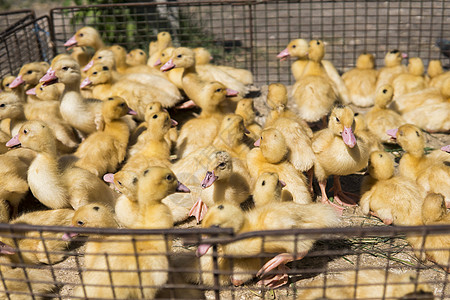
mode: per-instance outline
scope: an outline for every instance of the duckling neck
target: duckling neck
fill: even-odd
[[[228,178],[224,179],[221,179],[217,180],[214,184],[214,190],[213,197],[214,203],[222,203],[224,200],[226,190],[229,186],[229,182]]]
[[[76,80],[76,81],[68,83],[65,83],[65,88],[63,94],[64,94],[68,92],[74,92],[81,93],[80,86],[80,80]]]
[[[416,180],[417,177],[419,172],[420,172],[419,168],[422,160],[422,156],[413,155],[412,153],[405,153],[400,161],[399,166],[399,168],[400,174],[414,180]]]
[[[139,202],[140,214],[138,220],[133,227],[138,228],[145,228],[149,229],[156,228],[169,228],[173,227],[173,217],[171,212],[169,208],[159,200],[149,201],[143,203]]]
[[[304,72],[305,74],[303,75],[310,75],[317,76],[322,75],[324,74],[324,70],[321,61],[310,61],[307,66],[305,71]]]
[[[95,41],[93,47],[95,50],[96,51],[101,50],[99,49],[105,48],[105,45],[100,37],[94,40]]]

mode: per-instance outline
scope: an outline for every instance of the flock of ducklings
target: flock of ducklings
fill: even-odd
[[[253,79],[250,71],[210,64],[211,56],[206,49],[173,48],[169,32],[160,32],[156,41],[150,43],[150,54],[138,49],[128,52],[118,44],[106,48],[95,28],[83,27],[65,44],[73,52],[56,56],[51,63],[35,62],[24,65],[18,75],[3,77],[0,96],[1,154],[0,218],[2,223],[117,228],[169,228],[193,215],[205,227],[231,227],[237,233],[259,230],[340,227],[340,216],[345,207],[359,204],[365,214],[377,216],[387,225],[450,224],[450,216],[445,209],[450,203],[450,150],[448,146],[424,155],[425,140],[422,130],[447,133],[450,129],[450,72],[443,72],[440,61],[431,61],[426,76],[421,58],[411,58],[407,67],[402,64],[403,54],[396,50],[386,53],[384,67],[376,71],[372,54],[360,54],[355,68],[340,76],[331,62],[324,60],[324,42],[295,39],[277,56],[283,60],[290,56],[298,59],[291,66],[296,81],[290,93],[282,83],[268,85],[267,104],[270,109],[263,127],[256,123],[252,99],[245,98]],[[103,255],[86,255],[83,279],[99,285],[75,288],[74,296],[112,298],[154,298],[160,286],[167,282],[169,264],[212,271],[211,245],[199,244],[197,251],[198,259],[170,259],[160,254],[170,250],[171,245],[163,240],[127,242],[131,237],[98,236],[87,241],[86,254],[108,253],[108,262]],[[228,255],[253,257],[233,260],[232,267],[228,258],[218,259],[219,270],[233,270],[233,276],[219,276],[220,283],[240,285],[257,276],[262,284],[272,288],[287,284],[286,263],[303,258],[313,246],[314,239],[291,239],[265,240],[251,238],[219,246],[219,252]],[[430,292],[428,285],[413,285],[409,273],[401,275],[389,273],[389,281],[405,283],[382,288],[386,273],[371,270],[343,276],[334,283],[380,282],[380,286],[355,286],[326,290],[329,299],[352,297],[401,297],[417,291]],[[64,260],[64,251],[76,233],[59,234],[48,232],[45,236],[51,239],[44,246],[41,241],[27,239],[39,233],[28,233],[16,241],[21,250],[46,250],[58,253],[22,252],[21,256],[26,264],[52,264]],[[25,279],[24,273],[3,264],[21,262],[12,238],[3,237],[0,247],[3,277]],[[342,190],[339,179],[368,167],[369,176],[364,177],[360,196]],[[408,238],[412,248],[450,248],[450,235],[435,235],[426,239]],[[178,273],[174,281],[214,285],[213,274]],[[418,256],[435,262],[448,270],[449,251],[417,251]],[[19,212],[19,206],[28,192],[49,209],[33,212]],[[392,155],[384,151],[383,143],[398,143],[405,151],[396,173]],[[304,290],[297,299],[322,299],[324,291]],[[5,280],[5,284],[10,291],[26,290],[26,282]],[[30,269],[27,279],[52,278],[45,270]],[[55,288],[51,283],[32,283],[33,290],[38,294]],[[326,182],[332,174],[334,179],[332,202],[327,196]],[[261,251],[275,255],[262,266],[257,256]],[[354,113],[350,106],[373,107],[364,115]],[[315,202],[313,176],[317,179],[321,194]],[[183,125],[170,118],[167,108],[181,116]],[[183,297],[202,298],[197,291],[183,291]],[[298,113],[288,109],[288,97],[297,103]],[[89,57],[85,47],[95,48],[95,56]],[[139,258],[115,254],[139,252]],[[145,288],[123,287],[138,282]],[[131,272],[105,272],[125,268]],[[199,107],[200,114],[192,113],[192,107]],[[309,124],[322,128],[313,132]],[[113,281],[117,288],[104,287]],[[138,270],[154,270],[138,275]]]

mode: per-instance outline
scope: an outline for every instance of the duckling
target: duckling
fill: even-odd
[[[370,153],[374,151],[383,151],[384,147],[378,137],[368,129],[367,124],[363,115],[358,113],[354,113],[355,129],[355,133],[360,139],[365,140],[365,141],[369,146],[369,151]]]
[[[89,252],[93,255],[86,255],[86,266],[95,267],[96,271],[88,270],[84,272],[83,279],[87,282],[93,282],[107,285],[107,287],[93,286],[78,287],[75,291],[74,296],[91,298],[98,297],[109,298],[113,297],[143,299],[153,299],[159,287],[165,284],[168,278],[167,271],[162,271],[168,269],[168,260],[165,254],[171,248],[171,243],[166,243],[164,237],[155,235],[150,239],[143,239],[139,238],[132,242],[129,236],[121,237],[114,236],[110,237],[104,237],[101,242],[88,243]],[[133,228],[172,228],[173,221],[170,211],[161,201],[164,197],[175,192],[188,192],[187,188],[179,182],[174,174],[167,168],[153,167],[145,170],[139,179],[138,200],[140,209],[138,218]],[[128,266],[129,273],[111,271],[111,265],[113,269]],[[108,252],[108,262],[105,257],[94,254]],[[112,290],[110,285],[111,279],[115,286]],[[128,288],[120,288],[124,284]],[[139,286],[135,284],[139,281]]]
[[[98,131],[92,134],[82,142],[74,154],[78,159],[75,166],[88,170],[97,176],[102,176],[108,172],[115,172],[119,164],[125,159],[130,132],[127,123],[121,118],[127,114],[133,114],[134,112],[130,110],[125,101],[121,98],[117,96],[108,98],[103,104],[102,113],[105,124],[103,131]]]
[[[233,158],[230,154],[225,151],[216,151],[214,160],[210,163],[210,167],[201,183],[203,190],[200,197],[189,212],[189,216],[195,216],[198,223],[202,220],[206,212],[208,207],[221,203],[230,202],[238,205],[246,201],[250,195],[250,184],[249,180],[250,176],[246,171],[242,162]]]
[[[251,176],[255,179],[265,172],[273,172],[278,173],[280,179],[284,181],[287,185],[282,194],[284,200],[293,200],[295,202],[303,204],[311,202],[311,196],[306,185],[306,177],[292,165],[287,159],[289,152],[286,141],[281,132],[274,128],[264,129],[260,139],[255,144],[259,148],[255,148],[250,151],[247,156],[247,165]]]
[[[313,132],[305,121],[299,117],[296,113],[292,111],[287,107],[288,99],[286,86],[280,83],[273,83],[268,86],[268,92],[266,101],[268,105],[271,110],[269,114],[266,119],[265,126],[266,128],[271,126],[275,122],[277,118],[287,118],[291,119],[299,124],[306,135],[311,138],[313,137]]]
[[[308,54],[309,46],[307,41],[303,39],[295,39],[290,42],[285,49],[276,56],[282,60],[282,61],[287,59],[289,57],[296,57],[297,59],[291,66],[291,70],[294,77],[297,82],[302,76],[304,70],[308,62]]]
[[[375,91],[378,73],[375,69],[375,59],[373,55],[369,53],[360,54],[356,62],[356,67],[346,72],[341,76],[349,92],[349,96],[352,103],[361,107],[368,107],[374,105]]]
[[[343,272],[336,277],[327,275],[325,279],[315,280],[306,284],[297,295],[297,300],[342,299],[357,299],[380,298],[403,299],[423,299],[432,300],[434,297],[431,287],[427,284],[417,282],[417,274],[413,272],[408,272],[399,274],[385,270],[369,269],[360,269],[356,271],[351,270]],[[322,283],[326,281],[326,288]]]
[[[2,255],[0,258],[3,262],[7,262],[15,264],[25,263],[26,264],[54,264],[63,260],[66,256],[62,251],[67,250],[68,242],[61,240],[62,233],[46,231],[45,232],[32,231],[28,232],[16,233],[14,239],[4,234],[1,239],[4,244],[11,246],[17,245],[20,250],[14,249],[7,255]],[[11,224],[21,224],[45,226],[69,226],[74,212],[72,209],[54,209],[56,210],[37,211],[23,214],[17,218],[11,221]]]
[[[423,62],[419,57],[413,57],[409,59],[408,68],[408,72],[400,74],[393,78],[392,85],[394,89],[394,98],[396,99],[401,96],[405,94],[422,90],[426,88],[427,84],[424,76],[423,75],[424,71],[424,67]]]
[[[259,138],[262,130],[261,126],[255,121],[255,113],[253,103],[253,99],[249,98],[246,98],[239,101],[236,107],[235,114],[239,115],[243,118],[245,127],[250,133],[246,136],[248,136],[255,141]]]
[[[424,191],[412,180],[403,176],[394,176],[394,163],[393,158],[387,152],[377,151],[371,153],[370,157],[369,172],[370,176],[364,178],[361,189],[362,196],[360,203],[363,213],[368,215],[370,211],[387,225],[393,224],[398,225],[422,225],[421,216],[421,209],[425,195]]]
[[[12,216],[13,218],[17,217],[18,213],[18,208],[21,201],[25,196],[28,192],[29,189],[27,181],[27,173],[29,165],[19,158],[14,156],[8,155],[0,155],[0,178],[3,178],[3,183],[0,188],[0,199],[3,204],[6,200],[9,203],[12,209]],[[6,222],[9,220],[9,214],[8,212]]]
[[[294,86],[292,92],[292,96],[296,102],[299,108],[299,114],[301,118],[309,122],[315,122],[325,117],[332,108],[334,103],[337,99],[337,90],[333,83],[328,76],[321,62],[324,55],[324,46],[322,41],[316,40],[318,41],[311,41],[309,45],[309,56],[310,60],[304,70],[301,80],[297,81]]]
[[[10,147],[20,145],[25,148],[31,149],[37,153],[36,157],[30,165],[27,178],[30,189],[34,196],[46,206],[54,209],[59,208],[73,207],[75,209],[82,205],[92,202],[99,202],[111,205],[114,205],[114,196],[109,188],[102,181],[89,171],[72,166],[67,166],[63,170],[58,164],[56,149],[56,141],[53,133],[49,127],[44,123],[39,121],[27,121],[21,128],[18,134],[6,144]]]
[[[76,60],[79,64],[81,66],[86,66],[89,62],[91,60],[92,54],[88,49],[87,47],[82,47],[76,46],[71,49],[72,51],[70,54],[70,56]]]
[[[86,26],[76,31],[76,33],[68,40],[64,44],[65,47],[72,47],[76,46],[83,47],[92,47],[96,52],[100,49],[105,48],[105,45],[99,33],[94,27]]]
[[[445,102],[426,105],[419,107],[404,114],[403,116],[407,124],[408,123],[413,124],[428,132],[432,133],[441,132],[450,132],[450,101]],[[449,82],[450,84],[450,77]]]
[[[366,166],[368,162],[369,154],[368,149],[369,145],[366,140],[358,138],[354,135],[354,114],[350,107],[335,107],[331,113],[329,120],[328,128],[316,132],[312,141],[312,147],[315,153],[316,157],[314,165],[314,174],[318,180],[322,195],[321,201],[325,203],[329,202],[325,188],[327,179],[330,175],[334,175],[334,198],[339,204],[343,205],[342,199],[354,204],[354,201],[346,193],[342,191],[339,180],[339,176],[351,174],[360,170]]]
[[[258,208],[270,203],[278,203],[282,202],[282,188],[286,186],[286,185],[283,181],[279,180],[279,177],[277,173],[269,172],[265,172],[260,175],[257,180],[253,192],[253,200],[256,208]]]
[[[164,32],[159,32],[157,36],[157,40],[154,44],[150,43],[149,48],[149,56],[150,56],[147,62],[148,66],[152,67],[156,66],[156,61],[160,58],[161,52],[170,47],[172,47],[172,38],[169,32],[163,31]]]
[[[388,129],[397,128],[407,122],[401,116],[394,111],[387,108],[387,107],[392,100],[394,94],[394,90],[392,86],[388,84],[380,87],[377,91],[375,97],[375,106],[368,111],[365,116],[365,119],[367,123],[367,126],[372,133],[377,136],[380,141],[384,143],[392,143],[394,142],[388,134],[386,133]]]
[[[450,71],[444,72],[441,61],[437,60],[433,60],[429,62],[428,72],[427,70],[427,72],[430,78],[429,85],[430,87],[434,87],[439,89],[443,87],[444,81],[450,77]]]
[[[33,87],[39,83],[39,79],[44,75],[49,67],[48,63],[44,62],[34,62],[23,65],[18,75],[14,80],[14,81],[10,83],[9,88],[13,89],[20,85],[24,84],[25,85],[24,89],[25,91]]]
[[[17,134],[21,126],[26,122],[26,118],[24,112],[23,105],[24,107],[25,102],[18,97],[18,96],[13,93],[9,92],[0,93],[0,120],[10,119],[9,124],[4,125],[9,125],[6,132],[8,135],[13,136]]]
[[[401,64],[403,58],[407,58],[407,53],[401,53],[399,50],[395,49],[388,52],[385,56],[384,60],[385,66],[379,69],[377,82],[375,91],[377,90],[382,86],[386,84],[391,84],[394,78],[398,75],[407,72],[407,67]]]
[[[126,59],[126,63],[131,66],[147,65],[146,64],[148,58],[146,53],[141,49],[133,49],[127,54]]]
[[[422,208],[422,219],[425,225],[429,225],[450,224],[450,214],[447,212],[446,203],[442,194],[428,193],[424,201]],[[423,246],[427,258],[443,267],[448,273],[450,270],[449,261],[450,257],[448,251],[446,251],[450,244],[450,238],[446,235],[428,235]],[[418,245],[419,249],[422,247]]]
[[[339,218],[333,209],[320,203],[302,204],[287,202],[285,203],[269,203],[245,213],[236,205],[229,203],[225,203],[214,206],[207,213],[201,226],[205,228],[216,226],[226,228],[233,228],[236,234],[261,230],[303,228],[323,228],[337,226],[339,222]],[[263,241],[260,237],[245,239],[223,245],[221,247],[226,255],[254,257],[262,253],[281,253],[270,260],[258,271],[256,275],[263,278],[260,282],[271,287],[276,287],[287,282],[287,273],[283,277],[279,274],[269,279],[264,279],[269,271],[279,268],[286,270],[285,264],[290,261],[302,259],[308,252],[314,244],[314,239],[295,239],[296,242],[292,242],[292,237],[279,237],[275,239],[270,238]],[[198,247],[197,254],[204,255],[211,245],[203,244]],[[235,274],[232,279],[243,281],[246,275]]]
[[[169,81],[170,81],[175,85],[176,85],[178,89],[183,90],[183,86],[182,79],[184,71],[184,68],[177,67],[164,72],[164,73]],[[163,65],[167,63],[171,58],[175,49],[174,47],[168,47],[162,51],[160,55],[158,60],[156,61],[154,66],[159,68]]]

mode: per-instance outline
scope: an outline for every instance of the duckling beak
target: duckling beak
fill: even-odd
[[[197,249],[196,252],[196,256],[199,257],[200,257],[206,254],[208,250],[212,247],[212,244],[200,244]]]
[[[205,176],[201,183],[202,188],[205,188],[203,189],[210,187],[218,178],[218,176],[215,176],[214,171],[207,171]]]
[[[168,71],[176,67],[175,64],[174,64],[172,59],[171,59],[163,65],[160,69],[163,73],[164,72]]]
[[[112,173],[108,173],[103,176],[103,180],[108,183],[114,183],[114,174]]]
[[[345,144],[351,148],[353,148],[356,144],[356,139],[353,133],[351,128],[345,127],[344,126],[344,130],[341,135],[342,135],[343,140]]]
[[[159,59],[155,62],[154,66],[156,67],[162,64],[161,60],[158,58]]]
[[[18,134],[16,135],[10,140],[6,143],[6,146],[10,148],[12,148],[16,146],[20,146],[21,144],[20,140],[19,142]]]
[[[58,79],[56,76],[55,71],[51,68],[49,68],[46,73],[39,81],[40,82],[45,82],[43,83],[47,84]]]
[[[20,75],[18,76],[10,83],[9,87],[11,88],[15,88],[20,85],[26,82],[24,81],[22,76]]]
[[[16,253],[16,249],[0,241],[0,254],[12,255]]]
[[[284,181],[280,180],[279,181],[280,185],[281,183],[282,188],[286,186],[286,183]]]
[[[402,53],[401,55],[403,59],[404,59],[408,58],[408,54],[406,53]]]
[[[80,87],[81,89],[86,87],[87,86],[91,85],[92,83],[88,77],[87,77],[81,82]]]
[[[92,60],[94,59],[90,60],[88,64],[86,64],[82,70],[83,72],[87,72],[93,65],[94,64],[94,60]]]
[[[229,97],[234,97],[238,95],[239,94],[238,91],[237,91],[227,88],[226,91],[227,92],[226,96]]]
[[[76,35],[73,35],[70,39],[65,42],[64,45],[66,47],[76,46],[77,44],[76,37],[75,39]]]
[[[446,152],[450,153],[450,145],[447,145],[443,147],[442,146],[441,150]]]
[[[187,109],[195,107],[197,107],[197,106],[193,100],[189,100],[187,101],[186,101],[180,105],[175,107],[177,108],[175,109]]]
[[[62,237],[62,240],[65,241],[70,241],[74,238],[78,236],[78,233],[64,233]]]
[[[190,189],[186,186],[185,185],[178,181],[178,185],[176,189],[177,193],[178,192],[190,193]]]
[[[261,138],[258,139],[258,140],[254,142],[254,146],[259,147],[260,147],[261,143]]]
[[[277,58],[280,58],[282,62],[283,61],[286,60],[290,55],[289,56],[288,48],[286,48],[277,55]]]
[[[390,129],[385,132],[394,139],[398,138],[397,137],[398,129],[396,128],[394,129]]]
[[[28,95],[36,95],[36,88],[34,88],[27,90],[26,93]]]
[[[137,115],[137,112],[130,108],[129,107],[127,114],[132,115]]]
[[[171,120],[171,127],[175,127],[179,124],[178,123],[176,120],[172,119]]]

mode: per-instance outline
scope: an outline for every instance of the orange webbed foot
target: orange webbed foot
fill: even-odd
[[[200,199],[202,198],[198,198],[198,199],[189,212],[189,216],[193,216],[196,218],[197,222],[197,224],[201,222],[205,215],[208,209],[207,205]]]

